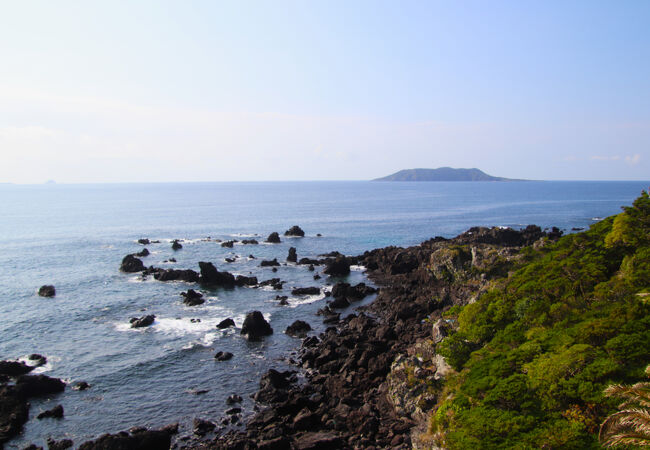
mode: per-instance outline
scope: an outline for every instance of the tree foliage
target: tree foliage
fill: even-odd
[[[432,432],[444,435],[445,445],[450,448],[598,448],[598,425],[616,408],[611,399],[603,395],[603,389],[613,383],[625,383],[639,378],[650,359],[650,307],[644,295],[650,287],[650,198],[644,193],[622,213],[595,224],[586,232],[565,236],[555,243],[534,251],[526,249],[527,261],[516,272],[461,311],[458,317],[459,330],[439,344],[437,349],[458,372],[447,384],[445,399],[432,420]]]

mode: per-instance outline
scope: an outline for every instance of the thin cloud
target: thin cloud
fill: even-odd
[[[632,166],[636,165],[640,162],[641,158],[640,154],[635,154],[631,156],[629,155],[624,157],[626,158],[624,159],[626,163]]]
[[[598,155],[594,155],[590,157],[591,160],[604,161],[616,161],[621,159],[620,155],[606,156]]]

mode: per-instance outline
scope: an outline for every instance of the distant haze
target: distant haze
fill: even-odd
[[[470,0],[465,2],[310,1],[238,2],[190,1],[34,2],[4,2],[0,16],[0,183],[45,183],[196,181],[374,179],[408,167],[476,167],[500,177],[532,179],[649,179],[650,168],[650,1],[594,2],[589,0],[536,2]]]

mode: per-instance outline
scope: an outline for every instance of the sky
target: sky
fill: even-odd
[[[205,1],[0,1],[0,183],[41,183],[51,179],[61,183],[307,180],[362,180],[384,176],[402,169],[445,166],[481,169],[492,175],[515,178],[562,180],[648,180],[650,173],[650,2],[646,0],[480,1]]]

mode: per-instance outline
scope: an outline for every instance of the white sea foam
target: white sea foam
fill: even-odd
[[[362,272],[366,270],[366,267],[362,265],[350,265],[350,270],[353,271]]]
[[[128,280],[129,283],[149,283],[157,281],[152,276],[148,276],[144,278],[140,275],[135,275],[137,276],[130,277]]]
[[[287,307],[294,308],[300,305],[309,304],[322,299],[325,298],[325,294],[321,293],[321,294],[305,296],[297,297],[289,297]]]

